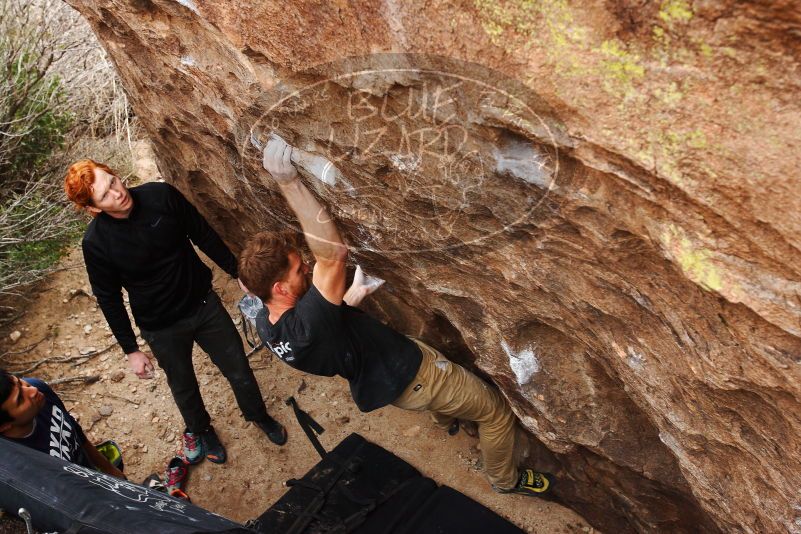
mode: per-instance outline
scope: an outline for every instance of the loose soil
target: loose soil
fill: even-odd
[[[287,427],[290,441],[282,448],[271,444],[257,427],[243,421],[228,383],[204,353],[195,346],[194,363],[203,396],[217,432],[228,451],[228,463],[219,466],[206,461],[191,468],[186,490],[195,504],[240,522],[257,517],[286,491],[285,480],[303,475],[319,459],[284,402],[290,395],[326,429],[319,440],[329,450],[353,431],[399,456],[439,483],[454,487],[530,532],[574,533],[594,531],[580,516],[560,505],[536,499],[493,493],[481,472],[477,440],[461,432],[453,438],[435,427],[426,414],[404,411],[390,406],[367,414],[361,413],[352,402],[345,379],[310,376],[290,368],[263,349],[251,354],[251,363],[270,413]],[[117,345],[83,363],[46,363],[27,375],[47,380],[80,375],[99,375],[99,381],[89,384],[66,384],[53,386],[93,442],[113,438],[123,449],[126,475],[139,483],[152,472],[162,473],[168,460],[177,452],[183,425],[161,370],[153,380],[140,380],[130,372],[121,349]],[[12,370],[23,369],[44,358],[76,356],[90,348],[102,349],[116,343],[91,295],[80,251],[74,250],[62,262],[63,269],[43,281],[23,316],[2,332],[4,352],[18,351],[43,340],[26,354],[8,354],[0,364]],[[237,283],[215,267],[213,285],[232,314],[240,322],[236,304],[241,296]],[[17,329],[23,335],[12,344],[8,334]]]

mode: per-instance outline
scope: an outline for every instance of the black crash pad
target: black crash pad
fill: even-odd
[[[115,534],[142,533],[177,534],[249,532],[239,524],[187,502],[65,461],[5,439],[0,438],[0,507],[15,514],[19,508],[26,508],[32,517],[34,527],[39,531],[78,532],[82,534],[110,533]]]
[[[290,490],[257,520],[254,527],[264,534],[327,534],[351,532],[357,534],[417,534],[422,533],[451,534],[521,534],[521,530],[482,505],[448,487],[437,487],[435,482],[423,476],[411,465],[377,445],[370,443],[357,434],[351,434],[331,451],[299,481],[289,481]]]

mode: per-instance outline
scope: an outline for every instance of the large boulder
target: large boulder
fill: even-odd
[[[89,21],[117,67],[135,111],[151,139],[164,176],[187,195],[236,251],[253,231],[294,224],[249,139],[263,142],[272,130],[307,152],[302,175],[337,219],[364,270],[388,280],[373,309],[406,333],[423,337],[492,380],[502,390],[530,435],[535,463],[559,474],[558,498],[609,532],[801,531],[801,205],[800,10],[791,2],[744,3],[727,0],[579,3],[560,0],[513,2],[270,2],[202,0],[69,0]]]

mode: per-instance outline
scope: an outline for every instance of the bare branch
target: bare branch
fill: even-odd
[[[80,376],[67,377],[54,380],[48,381],[48,385],[52,386],[57,385],[77,382],[86,383],[92,383],[96,382],[100,379],[100,375],[86,375]]]
[[[15,351],[9,351],[5,352],[0,356],[0,360],[1,360],[8,356],[24,354],[32,350],[44,341],[49,338],[49,333],[42,338],[34,343],[29,345],[22,349]]]
[[[135,405],[139,407],[140,403],[134,400],[124,397],[119,396],[106,392],[102,394],[103,397],[107,397],[122,401],[124,401]]]
[[[82,364],[95,357],[106,352],[118,344],[116,342],[99,351],[95,351],[80,355],[75,356],[57,357],[49,357],[38,360],[34,362],[18,362],[22,364],[34,363],[31,366],[23,370],[13,371],[10,373],[16,376],[22,376],[28,374],[45,364],[52,363],[57,363],[78,362]]]

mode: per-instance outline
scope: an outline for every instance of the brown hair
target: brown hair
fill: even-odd
[[[110,174],[116,175],[113,170],[104,164],[96,162],[90,159],[85,159],[72,164],[69,168],[65,177],[64,186],[66,194],[69,200],[75,204],[76,209],[80,210],[92,205],[92,188],[95,177],[94,172],[97,167]]]
[[[300,244],[299,235],[293,231],[283,231],[281,232],[261,232],[255,235],[249,240],[239,256],[238,265],[238,275],[245,286],[254,294],[261,298],[265,303],[270,300],[272,286],[284,276],[289,267],[289,253],[294,252],[299,252]]]

